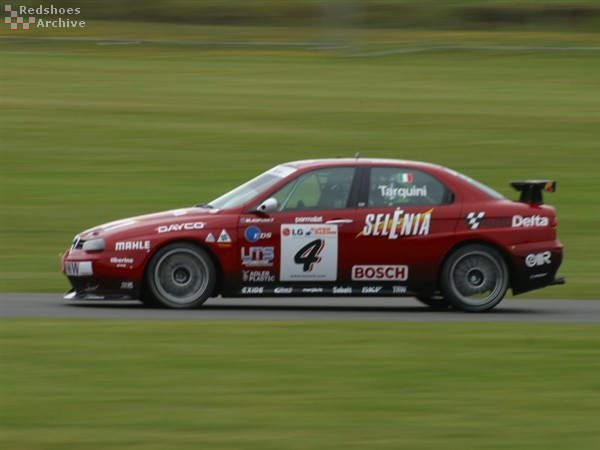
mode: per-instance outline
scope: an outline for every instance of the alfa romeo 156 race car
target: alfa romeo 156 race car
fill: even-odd
[[[554,192],[556,182],[535,180],[512,182],[512,186],[521,192],[519,201],[511,201],[489,187],[452,170],[423,162],[355,158],[300,161],[278,165],[213,201],[186,208],[125,219],[99,226],[78,234],[62,259],[62,268],[73,288],[64,298],[71,299],[138,299],[146,303],[181,309],[200,307],[209,297],[294,296],[414,296],[429,306],[474,312],[490,310],[501,301],[509,287],[515,295],[565,281],[555,276],[562,260],[563,245],[558,241],[555,209],[542,203],[542,191]]]

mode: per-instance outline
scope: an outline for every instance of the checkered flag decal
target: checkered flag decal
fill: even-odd
[[[20,25],[23,30],[29,30],[31,25],[36,23],[36,19],[33,17],[29,17],[27,22],[25,22],[23,17],[19,17],[17,11],[12,11],[12,5],[5,5],[5,12],[10,14],[10,16],[5,17],[5,24],[9,24],[12,30],[18,30]]]
[[[467,226],[472,230],[476,230],[479,226],[485,215],[485,212],[471,212],[466,215]]]

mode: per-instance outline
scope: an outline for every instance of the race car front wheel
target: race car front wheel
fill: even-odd
[[[484,245],[468,245],[457,250],[450,255],[442,270],[441,285],[444,296],[453,306],[461,310],[471,312],[479,312],[488,310],[494,307],[503,299],[508,287],[509,281],[508,269],[503,259],[497,251]]]
[[[183,309],[189,309],[197,307],[203,304],[211,294],[215,285],[216,273],[214,265],[209,255],[202,249],[192,244],[186,243],[175,243],[162,248],[154,255],[149,264],[146,274],[147,285],[152,295],[158,303],[170,308]]]

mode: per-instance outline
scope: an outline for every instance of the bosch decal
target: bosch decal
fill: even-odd
[[[408,278],[408,266],[404,265],[359,265],[352,267],[352,280],[357,281],[373,280],[390,281],[406,281]]]

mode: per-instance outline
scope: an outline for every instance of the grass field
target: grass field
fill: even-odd
[[[560,221],[559,236],[567,248],[562,271],[569,284],[531,294],[547,297],[597,298],[600,285],[600,207],[599,148],[600,60],[598,52],[563,51],[440,50],[375,58],[352,58],[348,52],[329,52],[308,48],[292,49],[199,47],[170,45],[99,45],[93,42],[2,41],[1,236],[1,291],[63,291],[69,286],[58,270],[59,256],[79,230],[118,218],[187,205],[212,198],[277,163],[300,158],[351,156],[360,148],[363,156],[404,158],[437,162],[468,174],[515,198],[508,181],[524,178],[557,178],[559,191],[546,199],[557,208]],[[364,48],[375,48],[399,42],[403,45],[451,42],[500,45],[519,41],[581,46],[598,44],[597,35],[504,33],[371,33],[364,34]],[[219,28],[198,31],[206,36],[223,32]]]
[[[116,448],[123,449],[347,449],[429,449],[434,448],[489,449],[597,449],[600,445],[598,426],[600,419],[600,329],[596,326],[481,324],[322,323],[87,321],[4,320],[2,324],[2,448],[47,450]]]

